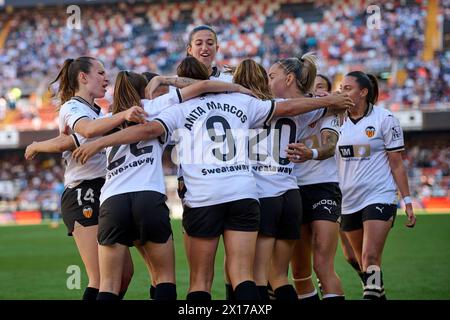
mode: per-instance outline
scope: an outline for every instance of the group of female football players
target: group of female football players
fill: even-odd
[[[224,269],[228,300],[269,300],[269,293],[278,300],[320,300],[312,278],[312,269],[316,274],[323,299],[344,299],[344,292],[339,278],[334,269],[334,260],[340,234],[345,257],[362,278],[365,299],[385,299],[381,268],[381,257],[385,241],[396,215],[399,190],[406,206],[407,226],[413,227],[415,222],[404,165],[401,156],[404,147],[402,130],[398,121],[390,111],[376,106],[378,87],[376,78],[361,71],[351,72],[344,77],[338,92],[332,93],[331,83],[326,76],[317,73],[317,58],[311,53],[274,62],[268,71],[251,59],[246,59],[226,72],[219,71],[213,63],[219,48],[216,32],[210,26],[199,26],[190,31],[187,56],[178,67],[176,77],[165,77],[150,73],[139,74],[131,71],[120,71],[116,79],[113,100],[108,114],[104,115],[94,100],[105,96],[108,79],[102,63],[93,57],[67,59],[56,79],[58,83],[60,137],[29,145],[25,156],[30,159],[40,152],[62,152],[66,167],[61,209],[69,235],[73,235],[90,281],[82,298],[89,300],[115,300],[123,298],[133,275],[133,267],[129,247],[135,246],[143,257],[152,280],[150,297],[159,300],[176,300],[175,259],[171,225],[166,201],[162,159],[163,150],[170,144],[175,146],[178,154],[179,195],[183,204],[184,243],[190,271],[188,300],[210,300],[216,252],[221,235],[225,249]],[[288,276],[289,265],[292,269],[293,287]]]

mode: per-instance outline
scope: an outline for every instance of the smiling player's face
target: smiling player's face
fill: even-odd
[[[206,65],[208,69],[211,68],[216,56],[219,47],[218,47],[215,36],[211,31],[207,30],[200,30],[193,35],[192,40],[188,48],[188,53],[201,62]]]

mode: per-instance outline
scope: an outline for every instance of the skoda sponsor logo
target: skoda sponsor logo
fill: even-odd
[[[335,200],[323,199],[313,205],[313,210],[315,210],[318,206],[322,205],[323,206],[337,206],[337,204]],[[329,212],[331,213],[329,208],[327,208]]]

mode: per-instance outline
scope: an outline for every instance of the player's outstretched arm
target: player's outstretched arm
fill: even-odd
[[[157,90],[159,86],[164,85],[171,86],[179,88],[184,88],[195,83],[201,81],[189,78],[173,76],[154,76],[147,85],[145,89],[145,97],[148,99],[153,99],[155,91]]]
[[[336,110],[346,110],[350,107],[354,106],[354,104],[347,94],[333,94],[328,96],[315,98],[298,98],[281,101],[276,103],[276,109],[273,116],[294,116],[316,110],[317,109],[325,107]]]
[[[401,155],[401,152],[388,152],[387,154],[390,168],[398,188],[403,199],[407,198],[410,199],[410,194],[408,182],[408,179]],[[415,226],[416,220],[413,209],[412,204],[405,201],[405,211],[408,220],[406,226],[411,228]]]
[[[249,95],[253,95],[252,91],[238,84],[220,81],[210,80],[203,80],[195,83],[180,90],[182,96],[182,100],[185,101],[196,97],[206,93],[234,92],[237,92]]]
[[[314,151],[302,143],[292,143],[288,145],[288,149],[286,150],[288,159],[292,162],[297,163],[301,163],[312,159],[319,160],[324,160],[334,156],[335,152],[336,145],[338,140],[338,136],[335,132],[328,130],[323,130],[321,133],[321,146]],[[314,152],[318,152],[315,156]]]
[[[107,133],[113,129],[116,128],[126,121],[137,123],[144,123],[147,115],[145,111],[141,107],[137,106],[134,106],[129,109],[118,113],[108,117],[92,120],[93,119],[83,118],[76,122],[74,129],[75,131],[84,137],[89,138],[100,136]]]
[[[83,164],[90,158],[101,150],[107,147],[135,143],[143,140],[147,140],[158,137],[164,134],[165,132],[164,128],[160,122],[155,121],[151,121],[144,124],[135,125],[106,136],[100,138],[88,143],[82,145],[74,151],[72,155],[75,160]]]
[[[34,141],[32,144],[28,145],[25,151],[25,156],[26,160],[31,160],[39,153],[61,153],[65,151],[70,151],[76,148],[76,144],[75,140],[73,140],[77,138],[71,135],[61,134],[54,138],[47,140],[39,142]]]

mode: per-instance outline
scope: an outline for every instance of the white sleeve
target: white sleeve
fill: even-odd
[[[74,133],[70,135],[73,140],[73,141],[75,144],[75,145],[77,148],[80,147],[81,143],[80,145],[79,139],[80,140],[77,134],[78,133]]]
[[[386,151],[391,152],[404,150],[404,143],[403,132],[398,119],[390,114],[381,122],[381,129]]]
[[[324,118],[322,118],[320,130],[322,133],[322,130],[327,130],[331,131],[335,133],[339,136],[339,128],[340,130],[339,121],[339,116],[328,116]]]
[[[248,109],[249,121],[249,128],[259,128],[270,125],[271,120],[275,111],[275,100],[262,100],[251,97],[249,97]]]
[[[168,108],[160,113],[154,120],[160,123],[164,127],[165,133],[163,142],[169,142],[170,138],[176,129],[180,128],[181,124],[180,123],[183,118],[183,112],[181,108],[178,104],[176,107]]]
[[[148,118],[152,119],[153,117],[161,112],[168,107],[182,102],[180,90],[177,87],[175,90],[171,90],[166,94],[160,96],[152,100],[144,99],[141,100],[144,110],[149,116]]]
[[[74,101],[67,101],[61,108],[60,112],[62,115],[63,120],[64,124],[68,126],[74,131],[74,127],[77,122],[83,118],[90,118],[84,106],[80,105],[78,102]]]
[[[319,120],[326,114],[327,110],[326,108],[321,108],[309,112],[297,115],[298,123],[301,123],[304,127]]]

